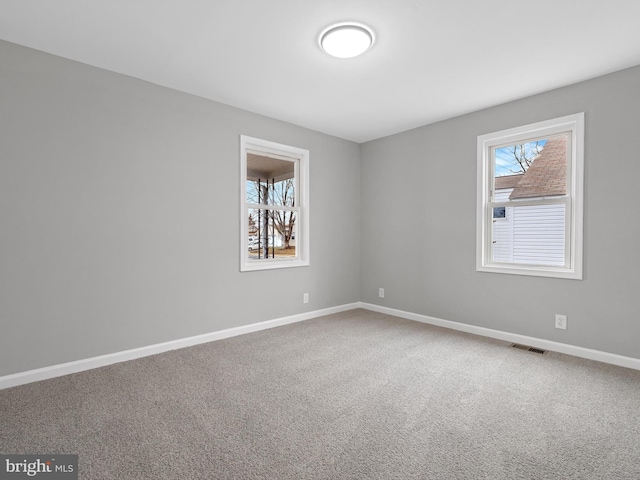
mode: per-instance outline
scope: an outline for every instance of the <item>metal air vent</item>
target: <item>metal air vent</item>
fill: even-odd
[[[511,347],[540,354],[545,354],[547,350],[544,350],[533,347],[514,343],[514,344],[511,345]]]

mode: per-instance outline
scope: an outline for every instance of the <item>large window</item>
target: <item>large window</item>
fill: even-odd
[[[241,230],[240,235],[241,263],[241,271],[259,270],[303,266],[309,265],[308,170],[309,152],[306,150],[246,136],[241,136]]]
[[[477,271],[504,273],[582,279],[582,222],[584,113],[478,136]]]

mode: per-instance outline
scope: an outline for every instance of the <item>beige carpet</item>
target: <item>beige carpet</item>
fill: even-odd
[[[640,372],[553,353],[542,355],[510,348],[507,343],[437,328],[363,310],[356,310],[54,379],[0,391],[0,453],[79,454],[80,479],[635,479],[640,479]]]

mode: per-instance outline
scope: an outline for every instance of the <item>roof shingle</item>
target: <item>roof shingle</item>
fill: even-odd
[[[519,177],[519,179],[508,199],[526,198],[565,195],[566,193],[567,153],[567,140],[566,136],[559,136],[548,140],[539,156],[532,163],[526,173],[522,174],[499,178],[504,178]],[[496,179],[496,188],[511,188],[509,187],[498,187],[498,178]]]

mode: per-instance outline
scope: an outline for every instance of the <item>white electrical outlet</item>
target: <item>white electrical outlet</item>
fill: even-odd
[[[384,292],[384,288],[379,288],[379,298],[384,298],[385,293]]]
[[[556,314],[555,317],[555,328],[560,329],[566,330],[567,328],[567,317],[566,315]]]
[[[308,293],[304,293],[303,296],[303,303],[305,304],[309,303],[309,295]]]

